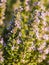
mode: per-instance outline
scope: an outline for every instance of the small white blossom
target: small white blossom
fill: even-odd
[[[5,59],[1,56],[0,58],[0,62],[3,62],[4,60]]]
[[[47,54],[49,53],[49,48],[48,48],[44,50],[44,53]]]
[[[43,51],[44,47],[46,46],[46,42],[43,43],[43,45],[42,43],[38,49],[39,51]]]
[[[38,17],[35,17],[37,18],[33,21],[36,22],[37,22],[39,25],[40,21]]]
[[[18,38],[17,40],[17,44],[20,44],[21,42]]]
[[[43,61],[44,60],[46,59],[46,55],[43,54],[42,57]]]
[[[8,0],[1,0],[1,2],[6,2]]]
[[[39,50],[39,53],[43,53],[43,50]]]
[[[23,63],[25,63],[25,59],[22,58],[21,61]]]
[[[42,58],[40,59],[45,60],[46,59],[46,55],[44,54],[43,54],[39,56]]]
[[[25,3],[27,6],[29,1],[29,0],[26,0]]]
[[[37,30],[36,35],[39,40],[40,40],[39,32]]]
[[[38,2],[38,6],[41,5],[41,2]]]
[[[30,47],[30,50],[35,50],[35,45],[31,44],[33,45]]]
[[[43,60],[39,58],[38,61],[40,64]]]
[[[26,11],[29,11],[30,9],[29,5],[25,7]]]
[[[0,20],[0,25],[3,25],[3,20]]]
[[[46,26],[47,25],[46,21],[43,21],[43,25]]]
[[[49,37],[46,33],[44,36],[43,34],[43,39],[48,40],[49,40]]]
[[[23,33],[19,32],[19,36],[22,36],[22,34]]]
[[[0,41],[1,44],[3,44],[3,38],[1,38]]]
[[[49,16],[49,11],[46,11],[46,16]]]
[[[49,27],[47,27],[46,26],[45,31],[49,32]]]
[[[20,11],[23,11],[23,7],[21,5],[20,7]]]
[[[15,22],[15,26],[17,26],[17,28],[21,29],[20,23],[21,22],[16,20]]]
[[[42,3],[40,6],[42,10],[45,10],[45,5],[44,7]]]
[[[45,19],[46,14],[43,12],[41,12],[41,18],[45,21],[46,21],[46,17]]]
[[[11,49],[14,50],[15,46],[14,48],[14,44]]]

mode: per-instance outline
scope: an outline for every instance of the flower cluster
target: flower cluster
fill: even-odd
[[[5,5],[5,7],[3,7],[7,9],[4,9],[4,13],[5,14],[4,18],[5,17],[3,21],[5,25],[4,24],[4,29],[1,36],[0,40],[0,44],[1,52],[0,51],[1,56],[0,59],[1,57],[0,61],[3,61],[1,62],[0,63],[0,64],[7,65],[49,65],[49,7],[48,9],[49,4],[49,0],[16,0],[18,1],[14,0],[7,0],[5,4],[5,2],[3,2]],[[2,20],[3,15],[3,13],[1,18]],[[3,6],[2,4],[1,6]],[[1,53],[2,51],[2,55]]]

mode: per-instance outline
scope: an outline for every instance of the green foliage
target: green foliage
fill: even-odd
[[[3,62],[0,64],[1,65],[49,65],[49,61],[48,63],[49,59],[49,30],[48,32],[49,28],[49,15],[48,4],[46,3],[49,3],[45,0],[7,0],[7,2],[3,4],[7,4],[4,6],[6,7],[4,12],[0,7],[0,11],[3,11],[4,15],[2,16],[1,15],[1,20],[3,16],[6,18],[2,20],[4,24],[1,26],[0,27],[0,34],[3,39],[3,43],[2,44],[2,39],[0,39],[0,48],[3,53],[3,54],[0,56],[4,58],[4,60],[0,60],[1,61]]]

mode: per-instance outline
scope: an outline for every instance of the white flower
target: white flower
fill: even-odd
[[[35,45],[33,45],[29,48],[32,50],[35,50]]]
[[[3,21],[4,20],[0,19],[0,25],[3,25]]]
[[[42,10],[45,10],[45,5],[44,7],[42,3],[40,6]]]
[[[21,5],[20,7],[20,11],[23,11],[23,9]]]
[[[22,34],[23,33],[19,32],[19,36],[22,36]]]
[[[47,54],[49,53],[49,48],[48,48],[44,50],[44,53]]]
[[[38,61],[40,64],[43,60],[42,59],[38,59]]]
[[[47,15],[43,12],[41,12],[41,15],[44,17]]]
[[[28,50],[29,50],[29,53],[32,49],[33,51],[36,50],[35,46],[33,42],[31,42],[31,45]]]
[[[45,31],[49,32],[49,27],[47,27],[46,26]]]
[[[1,0],[1,2],[6,2],[6,0]]]
[[[21,22],[16,20],[15,22],[15,26],[17,26],[17,28],[21,29],[20,23]]]
[[[3,44],[3,38],[1,38],[0,41],[1,44]]]
[[[46,42],[45,41],[42,45],[42,46],[46,46]]]
[[[41,5],[41,2],[38,2],[38,6]]]
[[[38,17],[35,18],[37,19],[33,20],[39,24],[40,21]]]
[[[39,40],[40,40],[39,32],[37,30],[36,35]]]
[[[49,11],[46,11],[46,16],[49,16]]]
[[[46,26],[47,25],[46,21],[43,21],[43,25]]]
[[[17,40],[17,44],[20,44],[21,42],[18,38]]]
[[[0,62],[3,62],[4,60],[5,59],[1,56],[0,58]]]
[[[44,53],[42,56],[43,61],[44,60],[46,59],[46,55]]]
[[[20,60],[22,61],[20,62],[25,63],[25,60],[23,59]]]
[[[11,49],[14,50],[15,46],[14,48],[14,44]]]
[[[43,39],[48,40],[49,40],[49,37],[46,33],[44,36],[43,34]]]
[[[29,11],[30,9],[29,5],[25,7],[26,11]]]
[[[29,1],[29,0],[26,0],[25,3],[27,6]]]
[[[43,50],[39,50],[39,53],[43,53]]]
[[[42,52],[45,46],[46,46],[46,42],[43,43],[43,45],[42,43],[38,49],[40,52],[42,49]]]
[[[46,16],[45,18],[46,14],[43,12],[41,12],[41,17],[45,22],[46,20]]]

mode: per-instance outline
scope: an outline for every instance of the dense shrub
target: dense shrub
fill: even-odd
[[[49,0],[1,0],[2,2],[0,4],[0,65],[49,65]]]

